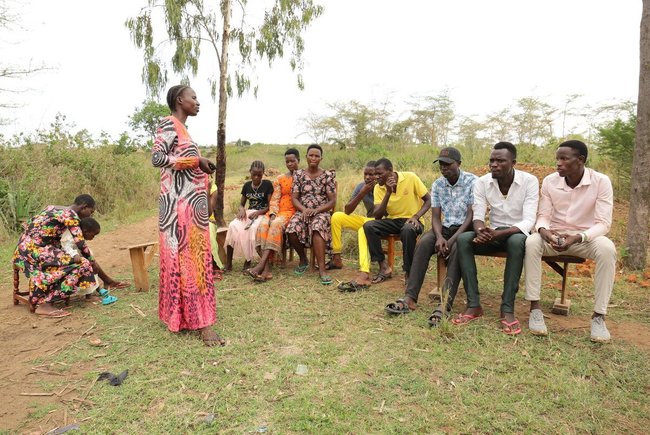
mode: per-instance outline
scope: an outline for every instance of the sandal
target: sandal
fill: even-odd
[[[308,264],[303,264],[305,265],[300,264],[302,265],[298,265],[294,270],[294,274],[298,276],[302,276],[306,272],[308,268]]]
[[[257,280],[262,276],[255,273],[249,268],[248,268],[243,271],[243,274],[253,279],[253,280]]]
[[[435,328],[439,326],[443,319],[443,317],[448,318],[449,318],[450,314],[450,313],[445,314],[438,308],[436,308],[429,317],[427,322],[430,327]]]
[[[325,285],[329,285],[333,283],[333,281],[331,277],[327,275],[323,276],[319,276],[319,280],[320,284]]]
[[[383,282],[391,278],[392,278],[392,274],[388,274],[378,273],[372,280],[372,284],[378,284]]]
[[[455,325],[463,325],[471,322],[478,319],[483,316],[483,313],[482,313],[475,315],[460,313],[456,318],[452,319],[452,323]]]
[[[354,281],[348,281],[350,282],[345,282],[338,285],[337,287],[339,291],[344,292],[355,292],[369,288],[369,284],[361,284],[357,283]]]
[[[109,293],[109,291],[107,289],[103,288],[99,288],[97,291],[98,294],[103,297],[107,296]]]
[[[406,303],[404,298],[399,298],[396,302],[387,304],[385,308],[385,311],[390,314],[400,315],[403,314],[407,314],[411,312],[411,310]]]
[[[516,335],[521,334],[522,330],[520,326],[519,320],[515,319],[514,321],[509,323],[504,319],[503,318],[500,322],[503,326],[502,330],[505,334],[510,335]]]
[[[224,275],[223,270],[218,269],[214,269],[213,272],[213,280],[216,281],[220,281],[222,280]]]
[[[114,303],[118,301],[118,298],[112,295],[106,295],[102,300],[102,305],[109,305]]]
[[[325,268],[327,270],[343,269],[343,266],[336,265],[336,264],[331,260],[326,263]]]

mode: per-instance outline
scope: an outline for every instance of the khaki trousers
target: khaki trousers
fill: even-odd
[[[541,283],[542,267],[541,260],[542,256],[569,255],[594,260],[596,264],[594,281],[595,297],[594,312],[605,315],[613,287],[615,274],[617,253],[614,243],[605,236],[600,236],[587,242],[574,244],[565,251],[561,252],[555,251],[548,242],[543,241],[538,232],[529,236],[526,241],[526,252],[524,261],[525,267],[525,282],[526,292],[525,299],[529,301],[539,301],[541,293]]]

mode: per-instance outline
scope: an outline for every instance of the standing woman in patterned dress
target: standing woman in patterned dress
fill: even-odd
[[[163,119],[159,125],[153,149],[152,164],[161,171],[161,187],[159,201],[160,257],[159,317],[173,333],[182,330],[198,330],[205,345],[210,346],[226,344],[210,327],[216,322],[216,301],[214,287],[208,220],[208,203],[209,175],[216,169],[207,158],[201,157],[197,144],[190,137],[185,125],[188,116],[197,116],[200,106],[195,91],[188,86],[178,85],[169,89],[166,100],[172,115]]]

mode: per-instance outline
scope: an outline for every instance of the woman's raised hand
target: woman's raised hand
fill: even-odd
[[[203,172],[207,174],[211,174],[216,170],[216,166],[207,158],[203,157],[199,157],[199,167]]]

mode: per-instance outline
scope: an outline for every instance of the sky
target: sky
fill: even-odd
[[[560,107],[567,94],[583,94],[583,101],[597,104],[618,100],[636,100],[638,89],[641,0],[399,0],[315,0],[326,9],[305,33],[304,76],[305,91],[298,90],[295,76],[281,59],[269,69],[266,62],[257,66],[252,76],[259,87],[258,97],[233,98],[229,101],[227,140],[273,143],[311,143],[300,120],[310,113],[327,114],[327,103],[355,100],[367,104],[387,101],[397,117],[407,109],[406,102],[414,95],[436,95],[447,88],[459,114],[480,116],[502,109],[523,96],[538,96]],[[113,136],[128,130],[128,118],[148,95],[141,79],[142,55],[134,46],[124,25],[126,18],[135,16],[147,0],[114,0],[108,3],[83,0],[5,0],[17,18],[11,30],[0,30],[1,65],[46,65],[49,69],[19,81],[0,81],[0,88],[12,87],[23,92],[0,94],[1,101],[19,106],[0,115],[9,121],[0,128],[0,134],[10,136],[48,127],[59,112],[78,128],[85,128],[97,137],[102,130]],[[210,96],[207,77],[219,67],[207,53],[200,63],[199,76],[190,81],[201,102],[201,113],[188,121],[190,134],[200,145],[216,144],[217,104]],[[262,13],[264,1],[248,0],[251,17]]]

